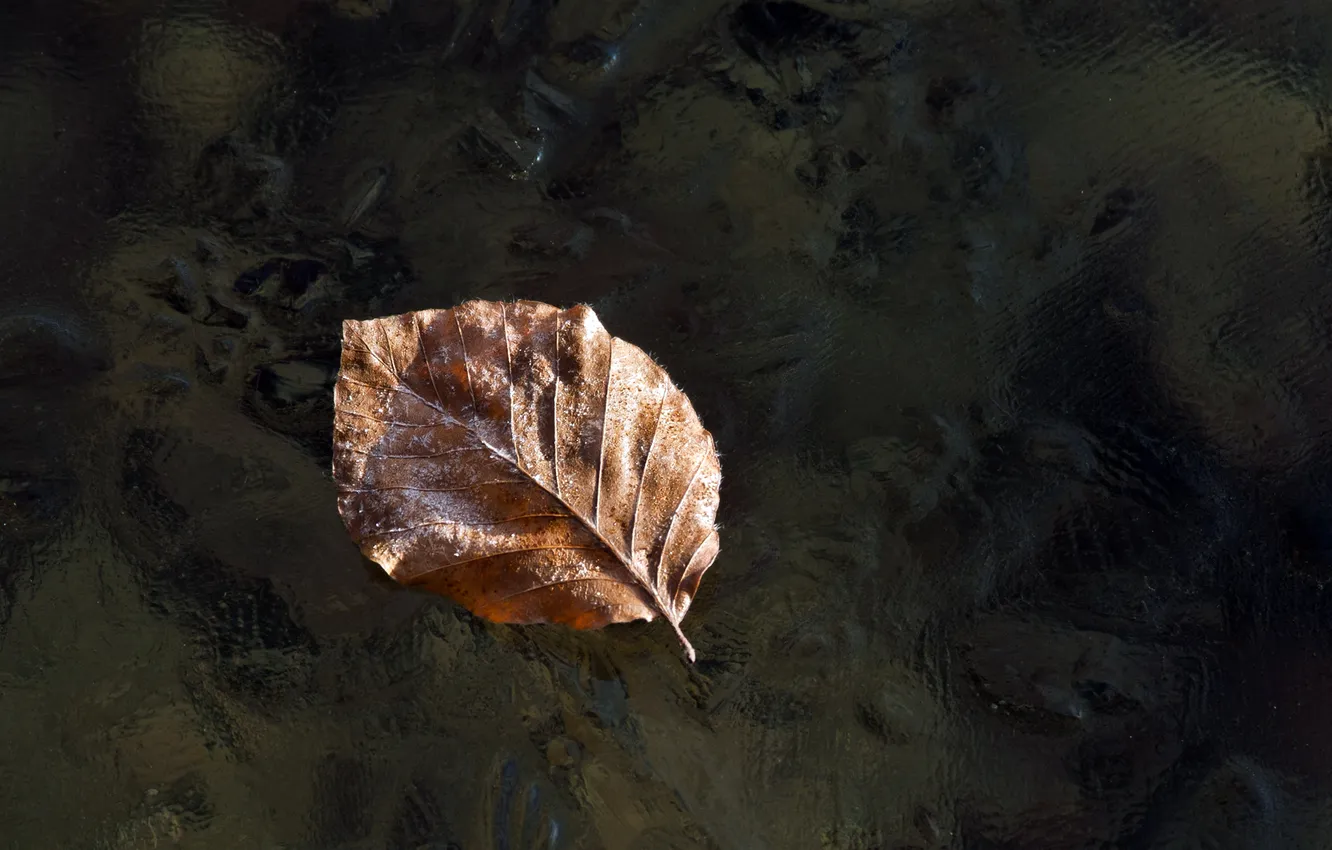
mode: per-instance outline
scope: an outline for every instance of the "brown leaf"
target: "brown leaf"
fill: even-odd
[[[335,389],[334,477],[339,489],[339,512],[361,550],[398,581],[450,596],[481,617],[507,623],[555,622],[582,629],[661,616],[671,623],[692,661],[695,653],[678,626],[719,549],[715,525],[721,470],[712,437],[665,371],[636,346],[610,336],[589,307],[557,308],[544,304],[470,301],[448,310],[428,310],[365,321],[344,321],[341,369]]]

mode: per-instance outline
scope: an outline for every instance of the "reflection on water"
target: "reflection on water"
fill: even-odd
[[[870,848],[1323,847],[1332,824],[1328,575],[1332,564],[1332,404],[1327,291],[1332,159],[1325,118],[1329,13],[1308,3],[832,0],[53,0],[0,11],[0,529],[0,846],[92,848]],[[700,662],[684,665],[668,631],[638,624],[588,634],[482,624],[448,602],[400,589],[359,556],[338,519],[330,476],[331,398],[342,320],[450,305],[469,297],[591,303],[610,330],[652,352],[692,398],[723,452],[722,551],[687,622]]]

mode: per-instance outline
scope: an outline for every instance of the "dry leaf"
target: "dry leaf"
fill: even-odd
[[[589,307],[562,310],[536,302],[507,303],[471,301],[448,310],[430,310],[344,324],[341,369],[335,389],[334,477],[339,489],[339,512],[361,550],[398,581],[450,596],[481,617],[507,623],[560,623],[583,629],[661,616],[671,623],[692,661],[695,653],[679,628],[705,572],[719,552],[715,525],[721,471],[712,437],[665,371],[636,346],[610,336]]]

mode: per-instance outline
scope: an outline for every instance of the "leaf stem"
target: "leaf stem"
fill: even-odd
[[[689,662],[694,663],[696,660],[696,653],[690,641],[686,638],[681,629],[680,624],[668,615],[666,618],[670,623],[685,650],[685,655]]]

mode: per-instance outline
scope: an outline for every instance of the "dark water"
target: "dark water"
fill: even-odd
[[[727,848],[862,850],[1129,848],[1322,848],[1332,846],[1332,292],[1332,153],[1327,126],[1332,6],[1317,2],[1221,0],[322,0],[8,0],[0,14],[0,807],[0,846],[19,848]],[[341,322],[475,298],[592,303],[610,330],[652,352],[692,398],[723,452],[722,552],[684,626],[701,658],[689,667],[660,623],[589,633],[495,626],[388,581],[346,538],[330,482],[331,397]]]

